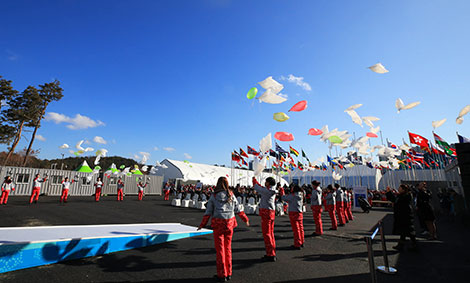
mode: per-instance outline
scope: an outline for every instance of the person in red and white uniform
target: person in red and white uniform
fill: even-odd
[[[144,190],[144,189],[147,185],[148,183],[143,184],[141,181],[138,184],[138,200],[141,201],[142,201]]]
[[[323,234],[322,217],[321,219],[322,207],[322,190],[320,186],[320,182],[316,180],[312,181],[312,188],[313,186],[311,197],[311,207],[315,224],[316,231],[311,235],[315,236],[319,236]]]
[[[2,185],[1,188],[2,193],[0,199],[0,206],[1,204],[5,205],[7,204],[8,198],[10,191],[14,191],[15,190],[14,185],[10,176],[6,176]]]
[[[67,203],[67,199],[70,187],[70,185],[75,181],[73,180],[70,182],[67,176],[63,181],[62,179],[62,193],[60,199],[60,203]]]
[[[275,262],[277,260],[275,251],[276,247],[274,233],[275,207],[275,197],[278,192],[275,188],[276,182],[273,177],[268,177],[265,182],[265,187],[262,187],[256,179],[257,178],[253,177],[253,182],[254,190],[261,196],[260,200],[259,209],[259,213],[261,217],[262,232],[265,244],[266,254],[263,258],[264,260],[269,261]]]
[[[337,221],[335,213],[336,207],[336,192],[332,186],[333,185],[328,185],[327,189],[327,193],[325,197],[325,208],[328,212],[331,220],[332,225],[330,229],[331,230],[337,230]]]
[[[170,190],[171,190],[171,186],[169,182],[167,182],[164,187],[163,189],[164,195],[164,200],[169,200]]]
[[[344,212],[344,198],[345,196],[343,191],[339,184],[335,184],[336,194],[336,211],[338,219],[340,224],[337,226],[344,226],[346,223]]]
[[[32,204],[34,199],[34,203],[37,203],[39,196],[42,183],[46,182],[47,180],[47,174],[44,178],[40,178],[40,174],[36,174],[35,178],[33,181],[33,188],[32,193],[30,198],[29,203]]]
[[[206,226],[212,216],[211,225],[213,233],[216,252],[217,280],[220,282],[224,282],[231,279],[232,273],[232,252],[231,245],[233,233],[233,229],[238,225],[235,216],[236,213],[249,227],[249,220],[245,213],[239,210],[239,205],[233,193],[229,188],[227,177],[219,177],[215,190],[206,205],[206,211],[200,224],[198,230]]]
[[[294,237],[294,244],[292,248],[300,250],[304,245],[304,239],[303,216],[303,191],[301,187],[297,185],[294,185],[290,194],[281,196],[282,200],[287,202],[288,204],[289,217]]]
[[[120,177],[117,182],[117,201],[123,201],[123,195],[124,183],[121,177]]]
[[[103,185],[103,183],[100,177],[98,177],[96,183],[94,184],[95,188],[95,201],[98,202],[99,202]]]

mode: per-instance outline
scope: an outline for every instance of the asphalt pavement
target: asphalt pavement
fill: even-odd
[[[239,226],[235,229],[232,246],[233,256],[233,282],[371,282],[364,237],[371,234],[376,223],[384,219],[388,253],[390,264],[398,269],[397,275],[378,274],[378,282],[469,282],[470,258],[469,240],[470,229],[449,217],[441,217],[437,222],[439,238],[436,242],[418,238],[419,252],[404,251],[399,253],[392,249],[399,237],[390,234],[393,216],[390,209],[374,209],[369,213],[353,213],[356,219],[335,231],[329,231],[330,223],[328,215],[324,212],[322,216],[324,224],[325,234],[319,237],[310,237],[315,229],[311,211],[304,214],[304,223],[306,239],[305,248],[299,251],[289,249],[294,240],[288,216],[276,217],[275,228],[278,261],[273,263],[262,262],[261,257],[265,254],[259,216],[250,216],[251,227],[247,227],[238,219]],[[216,273],[215,252],[212,235],[205,235],[166,243],[144,248],[125,251],[0,274],[0,282],[203,282],[212,281]],[[48,225],[68,225],[146,223],[180,223],[198,227],[204,211],[188,208],[173,207],[160,196],[146,196],[143,201],[137,201],[137,196],[126,196],[124,202],[117,202],[113,196],[104,197],[98,204],[90,197],[71,197],[66,205],[60,205],[57,197],[41,196],[38,204],[29,205],[26,197],[11,197],[7,206],[0,206],[0,226],[5,227]],[[380,242],[376,238],[374,246],[376,265],[383,264]]]

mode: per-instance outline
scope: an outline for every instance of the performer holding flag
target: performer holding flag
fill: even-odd
[[[60,203],[67,203],[67,199],[70,186],[74,181],[73,179],[71,182],[70,182],[67,176],[62,182],[62,193],[60,199]]]
[[[2,195],[1,193],[0,204],[6,205],[7,203],[9,194],[11,190],[14,191],[15,189],[10,176],[6,176],[3,183],[1,187]]]
[[[142,201],[144,190],[144,188],[148,185],[147,181],[144,185],[142,182],[143,181],[139,181],[137,188],[138,186],[138,200],[141,201]]]
[[[40,178],[40,174],[38,173],[33,181],[33,188],[29,203],[32,204],[32,203],[34,199],[34,203],[37,203],[39,197],[41,186],[41,184],[47,181],[47,176],[46,174],[44,178]]]
[[[202,221],[198,228],[198,230],[206,226],[212,216],[211,225],[213,229],[214,240],[216,252],[217,280],[220,282],[224,282],[231,279],[232,273],[232,252],[231,245],[233,233],[233,229],[238,225],[235,216],[236,213],[249,227],[249,220],[245,213],[239,210],[239,205],[234,195],[229,188],[227,177],[219,177],[216,187],[207,204],[207,208]]]
[[[265,182],[265,187],[262,187],[258,182],[254,176],[253,179],[253,185],[256,192],[261,196],[259,213],[261,217],[261,221],[262,231],[264,239],[266,251],[266,254],[263,258],[264,260],[269,261],[276,262],[276,256],[275,247],[276,249],[274,234],[275,206],[275,197],[278,192],[275,188],[276,182],[273,177],[268,177]]]

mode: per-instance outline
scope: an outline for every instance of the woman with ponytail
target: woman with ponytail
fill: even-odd
[[[249,227],[249,220],[245,213],[239,210],[239,205],[233,193],[229,188],[227,177],[220,177],[217,182],[216,188],[208,201],[206,205],[206,211],[198,230],[206,226],[210,218],[212,217],[211,224],[213,231],[216,253],[217,279],[218,282],[224,282],[231,279],[232,273],[232,252],[231,245],[233,233],[233,229],[238,225],[235,216],[236,213]]]

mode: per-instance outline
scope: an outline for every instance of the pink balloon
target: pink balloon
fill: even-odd
[[[317,136],[315,135],[320,135],[324,132],[322,130],[315,128],[310,128],[308,134],[310,135]]]
[[[367,132],[366,135],[367,136],[372,138],[376,138],[379,136],[377,135],[376,134],[371,132]]]
[[[290,141],[294,140],[294,136],[290,133],[286,132],[276,132],[274,136],[274,137],[280,141]]]
[[[304,100],[302,101],[301,101],[297,103],[293,106],[292,107],[289,111],[299,112],[305,110],[307,107],[307,102],[308,101]]]

